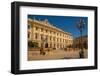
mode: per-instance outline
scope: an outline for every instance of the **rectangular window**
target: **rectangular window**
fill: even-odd
[[[28,38],[30,38],[30,33],[28,33]]]
[[[36,30],[38,30],[38,27],[36,27]]]
[[[41,27],[41,32],[43,32],[43,29]]]
[[[37,39],[38,38],[37,34],[36,32],[35,39]]]
[[[32,28],[31,27],[31,25],[28,25],[28,29]]]

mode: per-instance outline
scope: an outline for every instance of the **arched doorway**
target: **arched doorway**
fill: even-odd
[[[48,48],[48,43],[46,43],[45,46],[45,48]]]

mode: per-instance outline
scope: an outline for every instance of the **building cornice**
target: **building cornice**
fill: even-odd
[[[54,26],[47,21],[48,22],[42,21],[41,21],[34,19],[28,18],[28,22],[29,21],[37,23],[46,27],[51,28],[60,32],[62,32],[68,35],[71,35],[72,37],[72,34],[68,32],[66,32]]]

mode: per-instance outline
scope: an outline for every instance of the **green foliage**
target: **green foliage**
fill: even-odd
[[[35,47],[33,48],[38,47],[38,43],[36,42],[28,41],[28,47]]]

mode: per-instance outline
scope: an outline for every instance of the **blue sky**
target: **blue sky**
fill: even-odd
[[[34,18],[38,20],[42,20],[40,21],[47,19],[48,19],[48,21],[49,23],[54,25],[54,26],[59,28],[66,32],[68,32],[72,33],[73,37],[75,38],[80,36],[80,33],[76,26],[77,24],[80,20],[81,17],[83,19],[85,23],[85,27],[83,31],[83,35],[87,35],[88,33],[88,17],[84,17],[74,16],[58,16],[44,15],[28,15],[28,18],[34,19]]]

